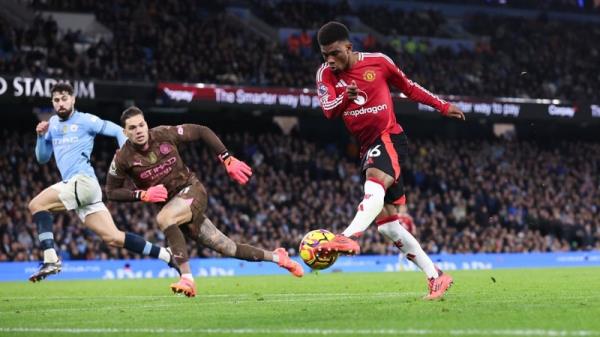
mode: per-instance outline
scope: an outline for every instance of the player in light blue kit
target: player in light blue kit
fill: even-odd
[[[53,153],[63,181],[55,184],[43,190],[29,203],[29,209],[37,226],[38,234],[45,259],[37,272],[30,276],[29,281],[36,282],[61,271],[61,263],[54,248],[53,223],[52,212],[74,209],[86,227],[97,233],[106,244],[117,247],[123,247],[133,252],[161,259],[180,272],[169,250],[162,247],[151,244],[138,235],[118,230],[108,210],[102,201],[102,192],[93,168],[89,162],[94,143],[95,136],[99,134],[116,138],[121,147],[127,139],[121,127],[109,121],[102,120],[96,116],[74,110],[75,99],[72,86],[67,83],[58,83],[51,90],[53,108],[56,113],[49,120],[40,122],[35,129],[38,135],[35,151],[38,162],[43,164],[49,161]]]

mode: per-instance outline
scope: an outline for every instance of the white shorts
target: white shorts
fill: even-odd
[[[67,181],[57,183],[51,186],[51,188],[59,192],[59,197],[63,204],[67,210],[75,210],[80,219],[84,221],[87,215],[95,213],[104,210],[108,211],[102,200],[102,192],[99,184],[96,178],[78,174],[74,176]]]

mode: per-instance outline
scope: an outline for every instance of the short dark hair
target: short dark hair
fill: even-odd
[[[123,111],[123,112],[120,118],[121,125],[125,128],[126,120],[134,116],[139,115],[145,116],[142,110],[135,106],[132,106]]]
[[[321,46],[325,46],[338,41],[344,41],[349,40],[349,31],[347,27],[343,24],[339,22],[335,21],[330,21],[322,26],[319,30],[317,36],[318,42]]]
[[[73,95],[74,91],[73,87],[68,83],[66,82],[60,82],[62,83],[57,83],[52,87],[50,91],[52,96],[55,93],[67,92],[69,95]]]

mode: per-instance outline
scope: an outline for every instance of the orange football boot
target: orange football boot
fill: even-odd
[[[304,271],[301,265],[295,261],[289,258],[287,251],[283,248],[278,248],[272,253],[277,254],[278,258],[278,265],[281,267],[286,269],[296,277],[301,277],[304,275]]]
[[[429,294],[424,297],[425,300],[434,300],[441,299],[453,283],[453,280],[451,276],[442,272],[442,271],[436,268],[438,272],[438,278],[430,278],[428,281]]]
[[[357,242],[350,238],[342,235],[338,234],[330,241],[321,243],[316,247],[317,251],[335,252],[347,255],[355,255],[360,254],[360,247]]]
[[[170,285],[171,290],[175,293],[183,293],[185,296],[190,297],[195,297],[196,295],[196,288],[195,284],[193,280],[190,280],[184,277],[181,277],[179,281]]]

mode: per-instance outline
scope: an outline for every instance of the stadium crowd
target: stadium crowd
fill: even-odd
[[[354,11],[343,1],[336,4],[317,2],[255,2],[249,9],[275,27],[300,28],[305,36],[292,36],[286,42],[267,39],[244,27],[239,21],[226,12],[227,1],[204,3],[188,0],[163,2],[151,1],[140,4],[124,1],[80,1],[50,0],[32,2],[33,8],[42,9],[91,12],[114,33],[113,41],[86,41],[87,50],[78,45],[84,38],[80,32],[60,32],[52,19],[40,17],[27,29],[18,29],[0,21],[0,73],[21,75],[79,77],[113,80],[160,80],[230,84],[314,87],[314,72],[321,61],[312,31],[324,22],[337,17],[343,20],[345,15],[354,16],[386,36],[383,42],[370,35],[358,43],[355,49],[386,52],[414,80],[434,92],[451,95],[555,98],[576,101],[600,101],[600,75],[595,68],[600,50],[594,41],[600,40],[600,28],[598,24],[550,21],[543,13],[537,18],[529,18],[472,14],[461,18],[461,24],[476,43],[475,48],[432,47],[428,38],[448,35],[441,28],[447,21],[442,12],[434,11],[405,12],[401,10],[391,11],[376,7]],[[555,1],[556,6],[566,2]]]
[[[414,218],[418,237],[427,252],[434,253],[473,252],[526,252],[600,249],[600,147],[598,143],[562,142],[551,145],[520,141],[481,141],[414,139],[410,147],[410,155],[403,171],[407,189],[409,212]],[[218,227],[235,240],[254,244],[269,249],[284,246],[294,253],[304,233],[321,227],[340,232],[351,220],[362,195],[357,159],[334,144],[318,144],[299,137],[270,133],[233,133],[222,136],[229,148],[253,167],[254,175],[248,186],[239,186],[230,180],[219,162],[203,146],[185,146],[183,158],[206,186],[209,196],[208,215]],[[55,164],[38,165],[34,156],[34,135],[1,130],[3,145],[0,149],[0,239],[0,261],[39,260],[36,228],[27,209],[28,201],[42,189],[60,180]],[[137,258],[126,251],[105,246],[100,239],[83,227],[74,213],[59,213],[55,218],[54,232],[59,251],[64,259]],[[164,244],[164,237],[155,223],[156,208],[152,204],[107,203],[119,227],[139,234],[151,241]],[[378,234],[373,224],[361,239],[364,253],[393,254],[399,251]],[[93,161],[99,178],[103,181],[116,144],[101,140],[95,150]],[[192,256],[214,256],[212,251],[190,245]]]

